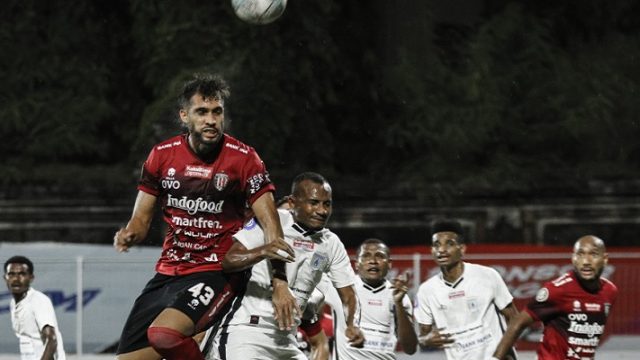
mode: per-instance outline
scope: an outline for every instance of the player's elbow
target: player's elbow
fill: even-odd
[[[402,350],[403,348],[403,352],[409,355],[413,355],[416,352],[417,348],[417,344],[415,343],[412,345],[406,345],[408,346],[403,345]]]

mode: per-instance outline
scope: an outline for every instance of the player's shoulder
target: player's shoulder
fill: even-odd
[[[233,153],[240,155],[251,155],[256,153],[254,148],[235,138],[227,134],[224,134],[223,144],[224,148]]]
[[[550,297],[562,296],[562,294],[568,294],[571,290],[575,290],[575,286],[579,286],[573,277],[571,272],[568,272],[552,280],[545,282],[536,296],[538,298],[546,298]]]
[[[618,294],[618,289],[616,285],[611,281],[607,278],[601,277],[601,281],[603,290],[614,295],[614,296]]]
[[[439,274],[438,274],[431,277],[425,281],[419,286],[418,291],[419,293],[426,292],[427,295],[432,294],[434,290],[441,281],[440,276]]]
[[[291,227],[294,223],[293,217],[292,213],[288,210],[284,209],[279,209],[277,210],[281,225],[283,229]]]
[[[483,279],[494,280],[501,277],[498,271],[492,267],[473,263],[469,263],[465,262],[464,265],[465,265],[464,274],[465,278],[476,279]]]
[[[483,274],[492,273],[497,273],[497,271],[493,268],[489,266],[474,263],[464,262],[465,270],[464,268],[465,273],[467,272]]]
[[[183,145],[186,141],[186,137],[183,135],[177,135],[165,140],[158,143],[153,147],[153,151],[160,152],[169,151],[167,150],[175,149]]]
[[[329,229],[325,228],[322,230],[324,239],[329,242],[331,243],[338,244],[342,244],[341,240],[338,235]]]
[[[33,288],[29,289],[31,301],[33,302],[44,303],[51,303],[51,299],[44,293],[40,291]]]

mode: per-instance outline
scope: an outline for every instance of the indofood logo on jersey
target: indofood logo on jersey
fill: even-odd
[[[184,210],[188,212],[188,214],[193,215],[199,212],[205,212],[217,214],[222,212],[224,200],[220,200],[219,202],[211,201],[206,201],[200,197],[194,200],[193,199],[189,199],[185,196],[183,196],[179,199],[172,197],[171,194],[168,194],[167,205],[168,206]]]

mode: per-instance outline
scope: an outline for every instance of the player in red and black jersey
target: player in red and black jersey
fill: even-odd
[[[146,286],[136,301],[123,330],[117,353],[119,359],[203,359],[197,344],[190,336],[205,330],[219,320],[227,311],[232,299],[244,290],[247,278],[245,273],[224,274],[221,265],[227,251],[232,244],[232,236],[244,224],[247,210],[251,210],[265,230],[266,239],[274,253],[283,249],[288,256],[280,256],[274,263],[274,307],[279,320],[287,327],[294,323],[293,312],[300,311],[288,288],[283,261],[292,261],[293,251],[284,240],[273,197],[274,186],[263,163],[253,148],[224,133],[224,101],[229,95],[229,87],[219,76],[200,75],[185,84],[179,99],[179,116],[188,131],[158,144],[153,148],[144,164],[132,216],[127,225],[114,235],[114,247],[121,252],[144,240],[148,232],[156,204],[160,204],[168,229],[164,240],[162,253],[156,265],[156,275]]]
[[[617,287],[610,281],[600,276],[608,260],[604,241],[594,236],[584,236],[575,243],[572,256],[573,270],[546,284],[540,289],[535,297],[508,327],[494,354],[495,358],[502,359],[509,348],[513,345],[524,329],[536,321],[542,321],[544,325],[543,337],[536,352],[539,360],[567,360],[571,359],[582,360],[594,359],[597,346],[604,331],[605,324],[618,292]]]

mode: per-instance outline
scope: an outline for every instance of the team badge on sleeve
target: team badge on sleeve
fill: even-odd
[[[543,287],[540,289],[539,289],[536,295],[535,299],[539,302],[543,302],[547,300],[549,296],[549,292],[547,288]]]

